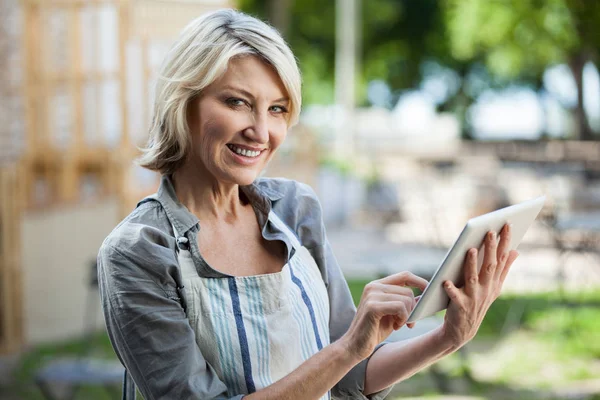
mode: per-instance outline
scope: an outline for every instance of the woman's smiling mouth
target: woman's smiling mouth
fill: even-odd
[[[255,158],[257,157],[261,154],[263,150],[254,150],[232,144],[227,144],[227,147],[234,153],[239,156],[245,157],[248,158]]]

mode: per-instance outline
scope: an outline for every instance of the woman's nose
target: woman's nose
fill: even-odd
[[[258,112],[254,114],[253,122],[251,127],[245,131],[245,135],[250,139],[256,142],[256,143],[265,144],[269,141],[269,130],[268,117],[267,113],[258,113]]]

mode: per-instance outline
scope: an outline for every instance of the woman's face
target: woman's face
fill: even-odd
[[[254,56],[246,56],[230,60],[226,73],[210,85],[191,103],[188,118],[192,142],[191,161],[194,168],[203,168],[218,182],[242,185],[248,185],[253,182],[272,157],[286,136],[289,105],[289,99],[283,84],[272,66]]]

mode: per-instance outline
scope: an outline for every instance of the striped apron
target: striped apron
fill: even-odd
[[[327,291],[318,267],[308,250],[301,245],[297,237],[277,215],[271,211],[268,219],[289,238],[295,251],[281,272],[254,276],[215,278],[205,278],[198,275],[190,251],[184,248],[178,250],[178,259],[181,270],[188,318],[196,336],[196,342],[204,357],[227,387],[227,396],[252,393],[270,385],[290,373],[306,360],[329,344],[329,303]],[[329,391],[321,399],[331,399]]]

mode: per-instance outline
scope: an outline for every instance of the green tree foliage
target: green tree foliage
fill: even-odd
[[[466,63],[482,60],[492,75],[507,82],[518,80],[526,80],[540,87],[542,74],[550,66],[561,63],[568,64],[577,84],[579,102],[573,111],[576,118],[580,139],[592,139],[592,133],[583,109],[583,93],[582,74],[585,63],[589,61],[597,61],[600,47],[600,33],[597,28],[600,24],[600,2],[580,0],[444,0],[443,5],[451,57]]]
[[[367,80],[382,79],[386,81],[394,91],[417,86],[421,79],[421,66],[422,62],[434,56],[434,50],[441,49],[438,38],[440,30],[441,15],[438,0],[371,0],[362,2],[362,29],[363,33],[362,44],[363,72]]]
[[[483,0],[446,0],[444,3],[446,8],[445,13],[449,36],[448,37],[452,54],[458,60],[469,61],[480,57],[485,61],[490,71],[497,76],[513,79],[528,75],[534,77],[543,73],[547,66],[557,63],[564,59],[564,48],[573,45],[574,27],[562,0],[552,0],[540,2],[542,6],[538,7],[531,1],[521,0],[487,1]]]

